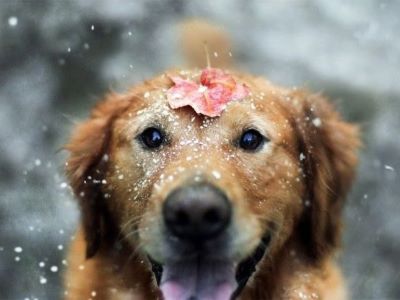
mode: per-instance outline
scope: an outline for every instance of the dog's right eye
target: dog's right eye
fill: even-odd
[[[164,135],[163,134],[159,129],[152,127],[146,129],[140,134],[140,138],[143,144],[148,148],[152,149],[159,148],[163,143],[165,139]]]

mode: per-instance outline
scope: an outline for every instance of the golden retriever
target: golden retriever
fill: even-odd
[[[249,92],[246,96],[223,107],[220,116],[210,117],[197,113],[190,107],[172,108],[168,101],[168,91],[176,84],[171,78],[181,77],[199,84],[201,69],[171,70],[134,87],[126,94],[110,94],[94,108],[88,120],[77,127],[66,147],[70,154],[67,164],[67,174],[80,205],[82,221],[70,248],[65,284],[66,299],[155,299],[175,300],[282,299],[346,299],[346,291],[342,276],[335,261],[335,254],[340,240],[341,212],[354,175],[359,144],[358,128],[345,122],[324,97],[301,90],[278,87],[262,78],[230,70],[220,71],[236,83],[242,83]]]

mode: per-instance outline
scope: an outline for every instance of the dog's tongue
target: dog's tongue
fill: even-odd
[[[229,300],[236,287],[234,264],[227,261],[203,260],[198,258],[197,259],[181,261],[180,262],[168,263],[163,266],[163,271],[160,288],[163,294],[164,300]]]

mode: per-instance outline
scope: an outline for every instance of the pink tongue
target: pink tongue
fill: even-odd
[[[227,261],[204,260],[194,259],[171,263],[168,263],[163,266],[163,273],[161,281],[161,290],[163,294],[164,300],[229,300],[236,287],[234,263]]]

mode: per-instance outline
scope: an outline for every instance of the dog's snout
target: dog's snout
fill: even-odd
[[[230,221],[231,215],[231,205],[226,195],[221,190],[210,184],[203,183],[179,188],[169,194],[163,206],[163,216],[168,230],[176,236],[184,240],[192,242],[202,242],[215,237],[222,233],[227,227]]]

